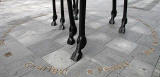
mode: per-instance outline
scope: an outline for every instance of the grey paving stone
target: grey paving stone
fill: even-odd
[[[116,38],[107,44],[105,45],[107,46],[118,51],[128,54],[130,53],[136,48],[137,44],[133,42],[131,42],[127,40],[120,38]]]
[[[144,46],[151,47],[152,47],[152,43],[155,41],[152,40],[152,36],[150,35],[142,35],[139,40],[136,41],[136,43]]]
[[[58,49],[62,48],[63,46],[55,42],[50,39],[46,39],[46,40],[41,41],[35,44],[31,45],[28,47],[34,54],[35,55],[39,57],[42,57],[57,50]]]
[[[151,33],[150,28],[149,28],[140,22],[137,23],[133,26],[128,29],[132,31],[135,32],[146,35],[151,35]]]
[[[34,59],[33,55],[29,55],[31,56],[27,56],[22,58],[18,60],[16,60],[13,62],[6,65],[5,64],[6,69],[8,72],[9,77],[14,76],[22,76],[22,75],[27,73],[33,70],[33,69],[25,67],[25,64],[32,62],[33,64],[35,57]]]
[[[110,36],[105,35],[107,34],[95,32],[94,33],[87,36],[87,44],[85,48],[84,47],[83,52],[84,56],[87,56],[91,58],[93,57],[100,52],[105,48],[105,44],[111,40]]]
[[[88,60],[87,58],[85,59],[84,59],[77,63],[71,67],[69,69],[67,73],[66,77],[73,77],[77,76],[78,77],[103,77],[110,72],[100,71],[97,69],[100,67],[104,67],[102,65],[98,63],[91,60]]]
[[[93,58],[95,60],[98,62],[107,66],[111,66],[119,64],[126,61],[128,62],[132,60],[134,58],[130,56],[129,55],[122,52],[117,51],[113,49],[107,47],[107,48],[104,49],[106,50],[102,50],[104,51],[100,53]]]
[[[43,57],[42,56],[43,60],[44,60],[49,64],[57,68],[62,69],[67,69],[65,68],[69,67],[75,63],[76,62],[74,62],[70,59],[71,55],[68,51],[67,53],[67,49],[66,51],[65,48],[63,49],[64,48],[57,50],[56,51],[49,54]]]
[[[152,77],[159,77],[160,75],[160,70],[156,69],[155,69],[152,75]]]
[[[156,51],[152,51],[149,53],[147,53],[147,50],[151,49],[148,47],[143,46],[139,45],[140,46],[136,46],[138,47],[133,51],[130,53],[130,55],[135,57],[137,59],[144,62],[149,64],[153,66],[155,66],[156,63],[158,59],[160,52],[155,50]]]
[[[12,39],[5,41],[5,46],[4,47],[6,48],[2,50],[4,50],[2,54],[0,56],[0,63],[7,64],[19,59],[20,59],[26,56],[32,55],[33,53],[25,47],[15,39],[12,38]],[[11,54],[11,56],[7,57],[5,55],[6,53],[10,52]]]
[[[52,38],[61,33],[63,31],[58,31],[52,30],[54,29],[50,26],[46,26],[46,24],[42,23],[37,22],[39,21],[33,21],[31,22],[26,23],[28,24],[24,24],[19,26],[12,32],[10,34],[17,39],[19,40],[17,41],[19,41],[26,46],[28,46],[36,43],[42,40],[44,40],[52,37]]]
[[[7,71],[3,69],[0,73],[0,76],[5,77],[9,77],[8,72]]]
[[[152,72],[153,70],[153,66],[150,65],[142,61],[140,61],[136,59],[134,59],[129,65],[129,67],[128,67],[123,71],[121,73],[122,76],[125,77],[151,77]]]
[[[159,77],[160,75],[160,57],[159,57],[155,66],[154,70],[152,74],[152,77]]]
[[[52,72],[41,71],[33,70],[35,71],[31,71],[31,72],[26,74],[20,77],[38,77],[36,76],[41,77],[65,77],[63,75],[59,75],[51,73]]]

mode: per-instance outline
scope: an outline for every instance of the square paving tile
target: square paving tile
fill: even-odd
[[[59,49],[63,47],[64,46],[57,43],[51,39],[45,39],[47,40],[43,40],[35,44],[28,46],[28,47],[36,56],[41,57],[45,56],[46,55]]]
[[[60,49],[47,55],[41,58],[44,60],[49,64],[57,68],[62,69],[67,69],[65,68],[69,67],[75,63],[76,62],[74,62],[70,59],[71,55],[69,52],[70,51],[67,51],[67,49],[64,48]],[[71,51],[72,50],[68,49],[69,50]]]
[[[7,64],[19,59],[20,59],[26,56],[32,55],[33,53],[20,43],[15,39],[14,38],[10,39],[6,41],[5,40],[5,45],[3,47],[5,48],[1,50],[5,50],[1,52],[3,53],[1,54],[0,55],[0,63]],[[5,54],[9,53],[7,57]]]
[[[105,77],[107,73],[108,74],[110,72],[106,72],[102,70],[99,69],[104,67],[100,64],[91,60],[84,59],[86,60],[84,60],[80,62],[79,62],[71,67],[69,69],[67,73],[66,77],[76,77],[74,76],[79,77]]]
[[[95,32],[91,34],[90,33],[87,37],[86,35],[87,39],[87,42],[86,47],[83,49],[84,57],[85,55],[91,58],[93,57],[100,52],[105,49],[105,44],[109,42],[110,40],[111,42],[111,37],[101,32]]]
[[[136,48],[137,44],[121,38],[116,38],[107,44],[105,45],[111,48],[124,53],[127,54],[131,53],[135,48]]]
[[[152,52],[150,47],[146,47],[144,46],[138,45],[136,49],[132,52],[131,51],[130,55],[135,57],[135,58],[139,60],[147,63],[151,65],[155,66],[156,63],[160,54],[160,52],[154,49],[154,52],[153,50]]]
[[[100,63],[104,65],[111,66],[119,64],[125,61],[127,61],[127,62],[132,60],[133,58],[130,56],[126,54],[125,54],[122,52],[117,51],[108,47],[105,48],[105,49],[93,58],[93,60],[95,60]]]
[[[152,72],[153,70],[153,66],[150,65],[146,63],[139,60],[134,59],[125,70],[121,72],[121,75],[124,77],[151,77]]]

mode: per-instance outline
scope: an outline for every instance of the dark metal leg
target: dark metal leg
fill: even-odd
[[[56,21],[57,19],[56,6],[55,0],[52,0],[53,8],[53,20],[51,24],[51,26],[56,26],[57,25]]]
[[[74,19],[77,20],[78,20],[78,11],[79,13],[78,6],[78,0],[76,0],[76,4],[74,10]]]
[[[77,30],[74,19],[73,15],[72,4],[72,0],[67,0],[68,4],[69,17],[70,21],[69,35],[69,37],[67,41],[68,44],[73,45],[75,43],[74,36],[77,32]]]
[[[73,53],[71,57],[72,60],[75,61],[79,61],[82,57],[83,54],[82,54],[81,50],[85,47],[87,42],[85,34],[85,21],[86,7],[86,0],[80,0],[80,12],[79,25],[79,35],[77,41],[77,45],[76,49]]]
[[[115,23],[114,18],[115,18],[117,14],[116,5],[116,0],[112,0],[113,2],[112,3],[112,7],[111,18],[109,22],[110,24],[114,24]]]
[[[60,25],[59,29],[62,30],[66,29],[65,28],[64,24],[65,20],[64,13],[64,5],[63,0],[61,0],[61,14]]]
[[[75,0],[73,0],[73,11],[75,9],[76,5],[76,4]]]
[[[125,26],[127,23],[127,10],[128,0],[124,0],[124,8],[122,21],[121,27],[119,29],[119,33],[125,33]]]

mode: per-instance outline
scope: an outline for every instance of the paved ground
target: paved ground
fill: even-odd
[[[58,26],[56,27],[51,27],[50,24],[52,20],[52,11],[51,0],[1,0],[0,5],[0,77],[160,77],[160,58],[159,60],[160,52],[160,21],[160,9],[160,0],[129,0],[128,17],[128,21],[126,34],[119,34],[118,29],[121,23],[122,14],[123,10],[123,2],[120,0],[118,0],[118,15],[116,19],[116,24],[112,25],[108,24],[110,16],[111,6],[111,0],[97,0],[95,1],[91,0],[87,0],[86,30],[86,34],[88,42],[86,46],[83,50],[84,55],[82,60],[76,63],[70,60],[70,57],[75,48],[76,45],[70,46],[65,43],[68,37],[68,29],[69,25],[67,5],[65,0],[65,16],[66,22],[65,24],[66,28],[64,31],[58,30]],[[59,0],[57,0],[58,16],[60,13]],[[77,26],[79,21],[76,21]],[[58,71],[52,68],[55,67]],[[59,25],[59,18],[57,21]]]

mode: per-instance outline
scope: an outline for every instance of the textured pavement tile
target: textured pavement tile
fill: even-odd
[[[160,56],[159,59],[157,61],[157,65],[156,65],[152,75],[152,77],[159,77],[160,75]]]
[[[9,76],[8,72],[4,69],[1,69],[0,67],[0,76],[3,77],[9,77]]]
[[[108,66],[116,65],[121,63],[125,61],[129,61],[133,59],[132,57],[127,55],[128,54],[125,54],[122,52],[117,51],[113,49],[107,47],[107,48],[93,58],[94,60],[98,61],[98,62]]]
[[[12,39],[8,40],[4,43],[6,44],[5,47],[6,48],[4,52],[0,55],[0,63],[7,64],[19,59],[24,58],[22,57],[28,56],[33,54],[31,51],[26,48],[20,43],[16,40],[15,39]],[[7,57],[3,55],[6,53],[7,53],[10,52],[11,54],[11,56]]]
[[[160,53],[159,51],[154,51],[147,54],[146,51],[150,49],[150,48],[143,46],[140,45],[138,46],[137,47],[133,52],[132,51],[130,55],[133,56],[137,59],[144,62],[149,64],[155,66],[156,63]]]
[[[65,77],[62,75],[53,74],[52,72],[43,71],[39,71],[36,70],[32,71],[20,77]]]
[[[123,77],[120,75],[120,71],[118,70],[112,72],[106,76],[104,77]]]
[[[153,70],[153,66],[150,65],[142,61],[140,61],[136,59],[134,59],[125,70],[121,72],[121,75],[124,77],[151,77],[152,72]]]
[[[44,24],[40,22],[34,21],[30,22],[26,23],[28,24],[24,24],[18,27],[12,32],[10,34],[17,39],[19,40],[17,41],[19,41],[26,46],[28,46],[36,43],[40,41],[51,37],[55,37],[57,34],[62,33],[59,31],[53,31],[52,32],[52,28],[53,27],[47,26]],[[49,35],[50,37],[46,37]],[[52,34],[51,36],[51,31],[52,33]]]
[[[159,77],[160,75],[160,70],[156,69],[155,69],[152,75],[152,77]]]
[[[107,44],[105,45],[107,46],[118,51],[128,54],[134,50],[136,48],[137,44],[121,38],[116,38]]]
[[[62,48],[60,47],[64,47],[63,46],[55,42],[50,39],[46,39],[46,40],[41,41],[35,44],[31,45],[28,47],[36,56],[41,57],[42,57],[52,52],[57,51],[55,50]]]
[[[102,65],[98,63],[91,60],[86,59],[88,58],[85,59],[84,59],[77,63],[71,67],[69,69],[67,73],[66,77],[76,77],[74,76],[79,77],[103,77],[110,72],[101,71],[97,69],[104,66],[100,66]]]
[[[151,2],[155,0],[146,0],[148,1],[144,0],[141,0],[141,1],[133,5],[134,6],[138,8],[144,8],[148,6],[146,5],[149,5],[151,3],[153,3]]]
[[[152,43],[155,41],[152,40],[152,36],[150,35],[142,35],[139,40],[136,41],[137,44],[149,47],[152,47]]]
[[[6,65],[5,64],[6,69],[9,73],[7,74],[10,76],[20,76],[24,74],[33,70],[33,69],[25,67],[25,64],[31,62],[33,63],[35,58],[34,59],[33,55],[28,56],[21,58],[23,59],[16,60],[13,62]]]
[[[154,9],[153,7],[151,11],[155,11],[159,12],[159,10],[158,10],[160,7],[159,3],[156,5],[155,5]]]
[[[65,48],[62,48],[58,50],[47,55],[43,57],[42,56],[43,60],[44,60],[49,64],[55,67],[60,69],[64,69],[74,64],[76,62],[74,62],[70,59],[71,55],[69,52],[73,50],[68,49],[67,51]]]
[[[137,42],[135,41],[139,40],[142,35],[142,34],[131,31],[128,30],[125,34],[120,34],[117,36],[127,40],[133,42]]]
[[[143,24],[139,22],[137,23],[133,26],[128,29],[134,32],[135,32],[146,35],[150,35],[151,33],[150,28],[149,28]]]
[[[87,44],[85,48],[84,48],[82,52],[83,52],[84,56],[86,55],[87,56],[92,58],[93,57],[100,52],[105,48],[105,44],[111,40],[110,36],[105,35],[104,33],[94,32],[94,33],[87,36]]]

